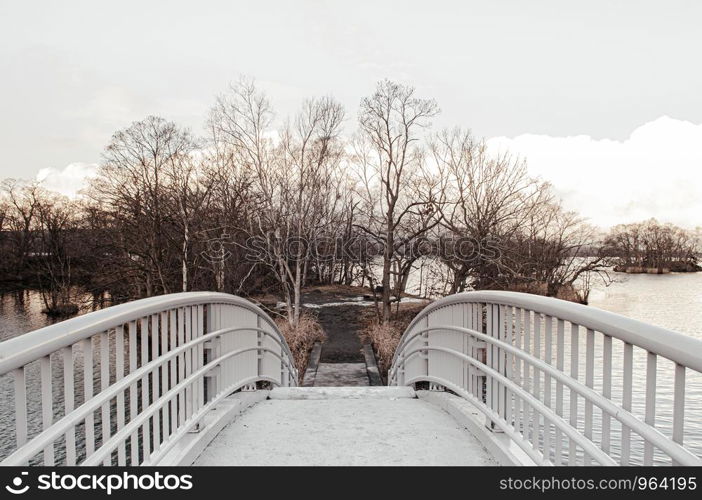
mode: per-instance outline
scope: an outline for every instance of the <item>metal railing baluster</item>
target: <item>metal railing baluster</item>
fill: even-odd
[[[657,361],[658,357],[655,353],[647,352],[646,383],[645,419],[645,422],[652,427],[655,427],[656,413],[656,391],[657,369]],[[654,449],[651,441],[645,440],[644,445],[644,465],[648,466],[653,465],[653,455]]]
[[[100,383],[101,391],[105,391],[110,386],[110,361],[109,332],[105,331],[99,334],[100,340]],[[102,405],[101,414],[101,421],[102,443],[105,443],[109,438],[111,434],[111,428],[110,401]],[[111,458],[105,461],[104,465],[111,465]]]
[[[563,373],[564,369],[565,346],[564,344],[564,321],[558,318],[557,323],[556,356],[556,368]],[[563,435],[561,430],[557,428],[555,431],[555,464],[559,465],[563,464]],[[564,414],[563,404],[564,406],[564,394],[562,382],[556,380],[556,414],[562,417]]]
[[[94,394],[95,376],[94,372],[93,337],[89,337],[81,341],[81,348],[83,355],[83,372],[84,382],[83,387],[84,397],[84,401],[91,400]],[[86,458],[93,454],[95,450],[95,421],[94,412],[87,415],[84,423],[85,427],[85,452]]]
[[[66,415],[70,414],[75,409],[75,390],[73,350],[72,346],[62,347],[63,369],[64,405]],[[72,466],[76,464],[76,438],[75,427],[71,426],[65,433],[66,459],[66,465]]]
[[[145,366],[149,361],[149,316],[140,318],[141,352],[141,367]],[[147,419],[142,427],[142,457],[139,461],[139,464],[148,457],[152,448],[151,443],[151,419]],[[142,411],[148,407],[150,403],[150,375],[146,374],[141,380],[141,384]]]
[[[137,320],[129,321],[128,327],[129,341],[129,374],[133,373],[137,368],[138,353],[137,334]],[[136,381],[130,387],[130,416],[129,420],[132,421],[136,419],[138,414],[138,386]],[[130,462],[132,466],[138,465],[139,461],[138,436],[138,432],[135,430],[130,439]]]
[[[532,323],[531,320],[531,311],[527,309],[523,309],[524,313],[524,328],[525,332],[524,341],[524,347],[526,352],[531,353],[533,352],[531,336]],[[532,410],[530,406],[526,406],[525,411],[524,420],[526,429],[525,432],[525,436],[529,441],[535,433],[532,416]],[[524,363],[524,387],[528,392],[532,391],[533,384],[532,369],[528,363]]]
[[[522,349],[522,330],[521,328],[523,312],[520,308],[514,308],[514,318],[515,324],[514,343],[515,347]],[[524,433],[523,419],[523,411],[524,411],[521,399],[515,395],[514,399],[515,403],[515,429],[519,432]],[[518,357],[514,357],[515,362],[514,371],[515,382],[522,387],[524,387],[522,375],[522,371],[521,359]]]
[[[603,386],[602,393],[605,398],[611,399],[612,395],[612,337],[605,334],[603,336],[603,366],[602,370],[603,382]],[[602,441],[601,446],[604,451],[609,454],[611,447],[611,417],[607,414],[602,414]]]
[[[16,442],[18,448],[24,445],[27,441],[28,436],[27,419],[27,400],[26,381],[25,366],[13,370],[14,396],[15,412]]]
[[[42,411],[42,429],[46,430],[53,424],[53,397],[52,382],[51,355],[42,356],[40,363],[41,377]],[[43,463],[46,467],[55,465],[54,444],[50,443],[44,450],[43,457]]]
[[[579,362],[579,325],[571,322],[570,359],[570,377],[575,380],[578,380]],[[569,394],[570,398],[570,408],[569,415],[570,425],[577,430],[578,424],[578,394],[571,390]],[[570,439],[569,444],[568,465],[577,465],[577,450],[574,442]]]
[[[593,329],[587,329],[586,334],[586,385],[589,389],[594,387],[594,367],[595,345],[595,335]],[[584,435],[591,440],[593,439],[593,403],[590,401],[585,401]],[[585,465],[591,465],[591,457],[586,456],[584,461]]]
[[[623,360],[623,378],[622,401],[622,408],[627,411],[631,411],[632,404],[633,360],[633,345],[628,343],[624,343]],[[621,465],[629,465],[630,461],[631,430],[627,425],[622,425],[621,438]]]
[[[685,393],[686,367],[676,362],[675,366],[673,404],[673,441],[681,445],[684,445]],[[673,460],[671,465],[680,465],[677,461]]]
[[[115,381],[121,380],[125,374],[125,359],[124,336],[124,325],[118,325],[115,330],[115,349],[116,353],[115,374]],[[126,419],[125,396],[124,392],[120,391],[117,395],[116,404],[117,431],[121,430],[125,425]],[[124,442],[118,447],[117,460],[117,465],[122,466],[126,465],[126,446]]]
[[[552,362],[552,317],[547,315],[544,319],[544,361],[550,365]],[[544,436],[543,443],[544,454],[549,461],[551,460],[551,426],[550,422],[544,421]],[[550,375],[546,373],[544,375],[544,402],[548,408],[552,408],[552,381]]]
[[[151,315],[151,346],[152,348],[149,359],[151,361],[159,357],[159,346],[162,338],[167,337],[168,333],[167,328],[167,322],[168,312],[161,312],[163,313]],[[151,387],[152,393],[152,402],[158,401],[162,394],[161,389],[161,382],[167,375],[167,366],[162,366],[152,372],[152,383]],[[161,424],[162,426],[161,412],[167,413],[167,407],[154,413],[153,418],[152,436],[153,438],[153,451],[155,451],[160,447],[161,439]],[[163,421],[166,421],[165,414]]]
[[[512,307],[503,307],[505,330],[505,335],[504,340],[509,344],[514,344],[513,321],[513,312]],[[507,388],[505,397],[506,401],[506,409],[505,420],[509,423],[513,423],[514,399],[512,392]],[[513,371],[514,357],[510,352],[504,353],[506,361],[506,367],[505,374],[509,379],[513,379]]]

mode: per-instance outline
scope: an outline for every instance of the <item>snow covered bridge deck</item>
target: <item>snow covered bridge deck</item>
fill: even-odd
[[[428,306],[414,319],[400,340],[388,377],[391,388],[297,388],[299,380],[288,345],[273,321],[260,308],[243,299],[222,293],[192,292],[143,299],[94,312],[0,343],[0,389],[4,390],[4,407],[12,409],[15,446],[2,457],[2,465],[44,464],[123,465],[185,464],[530,464],[559,465],[702,464],[701,405],[702,341],[694,338],[592,308],[549,298],[509,292],[470,292],[447,297]]]
[[[266,400],[258,402],[221,431],[195,460],[193,465],[492,465],[496,464],[476,438],[439,406],[420,398],[410,388],[339,388],[274,389]]]

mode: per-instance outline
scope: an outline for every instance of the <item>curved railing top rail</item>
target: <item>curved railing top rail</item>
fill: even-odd
[[[592,307],[559,299],[524,293],[504,291],[470,291],[456,294],[439,299],[426,307],[417,315],[404,332],[394,356],[393,364],[414,326],[431,312],[450,305],[464,303],[486,303],[517,307],[526,309],[575,323],[586,328],[605,333],[630,344],[635,345],[702,373],[702,340],[675,331],[652,325],[617,314]]]
[[[0,343],[0,375],[68,346],[101,332],[143,317],[180,307],[214,304],[231,304],[250,310],[266,320],[282,341],[282,345],[292,360],[292,356],[286,342],[275,324],[261,308],[243,298],[220,292],[184,292],[152,297],[113,306],[36,330]]]

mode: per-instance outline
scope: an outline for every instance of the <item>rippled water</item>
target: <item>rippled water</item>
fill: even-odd
[[[47,317],[42,311],[44,307],[39,293],[35,291],[21,291],[17,292],[9,292],[0,294],[0,342],[29,331],[43,327],[56,322]]]
[[[635,274],[631,275],[615,273],[616,282],[607,287],[599,285],[594,288],[590,296],[590,306],[606,310],[702,339],[702,273],[680,273],[664,275]],[[702,374],[687,370],[685,424],[685,444],[698,456],[702,456]],[[656,425],[665,435],[672,436],[673,367],[671,362],[659,357],[657,370]],[[644,419],[646,359],[645,353],[634,351],[634,380],[633,413]],[[615,388],[621,377],[617,375],[617,360],[622,358],[616,347],[613,353],[613,382]],[[632,459],[640,458],[641,449],[640,442],[638,448],[632,449]],[[615,390],[613,394],[615,401],[620,401],[620,396]]]
[[[607,287],[597,283],[590,295],[590,305],[649,323],[688,334],[702,340],[702,273],[675,273],[666,275],[628,274],[615,273],[616,282]]]
[[[29,290],[0,293],[0,342],[60,321],[60,319],[51,318],[42,312],[44,305],[39,292]],[[15,442],[14,395],[12,375],[0,376],[0,460],[13,450]],[[36,435],[41,429],[41,389],[40,374],[38,361],[27,366],[26,375],[27,384],[28,431],[30,436]],[[53,416],[54,420],[64,416],[63,374],[62,365],[56,354],[52,356]],[[74,394],[78,404],[83,398],[83,386],[82,357],[76,357],[77,363],[75,377],[76,384]],[[81,306],[81,314],[100,307],[90,295],[73,291],[74,296]],[[63,452],[58,451],[56,457],[60,462]]]
[[[590,295],[590,305],[702,339],[702,277],[702,273],[689,274],[649,275],[630,275],[616,274],[616,282],[607,287],[597,284]],[[38,292],[0,293],[0,342],[52,323],[41,311],[43,307]],[[688,377],[686,415],[686,439],[695,453],[702,456],[702,376],[693,373]],[[14,424],[11,376],[0,377],[0,458],[7,455],[14,445]],[[669,435],[672,424],[671,415],[667,409],[672,401],[672,379],[670,367],[665,360],[661,360],[658,367],[659,387],[664,387],[657,395],[657,422],[664,433]],[[643,384],[635,384],[633,410],[636,415],[643,416],[644,406]],[[634,381],[642,381],[645,376],[645,356],[636,355],[634,359]],[[621,382],[617,374],[617,360],[621,360],[621,352],[615,346],[614,353],[613,399],[618,400],[617,387]],[[29,411],[40,411],[40,397],[30,394],[28,399]],[[642,450],[640,443],[633,443],[632,456],[635,463],[640,461]],[[60,393],[55,403],[55,416],[60,416]],[[595,373],[595,386],[601,382],[601,374]],[[60,373],[56,372],[56,378],[60,381]],[[596,424],[595,437],[599,431]],[[617,428],[613,425],[613,434]]]

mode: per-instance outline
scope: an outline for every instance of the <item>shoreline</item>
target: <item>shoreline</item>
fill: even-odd
[[[686,265],[684,266],[658,267],[630,266],[613,266],[612,271],[617,273],[630,274],[655,274],[653,275],[661,274],[684,273],[691,273],[702,272],[702,267],[695,265]]]

